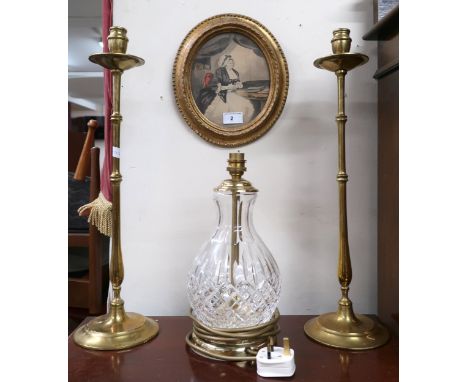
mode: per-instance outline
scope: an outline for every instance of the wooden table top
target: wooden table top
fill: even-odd
[[[241,367],[234,363],[210,360],[194,353],[185,345],[185,336],[191,329],[191,320],[184,316],[152,317],[159,321],[160,331],[157,337],[149,342],[129,350],[117,351],[92,351],[81,348],[75,344],[71,335],[68,341],[69,373],[69,382],[105,382],[116,381],[125,382],[168,381],[172,382],[251,381],[356,382],[398,382],[398,341],[393,338],[383,347],[367,351],[348,351],[329,348],[310,340],[303,331],[304,324],[311,316],[281,316],[280,321],[281,331],[277,338],[280,345],[283,337],[289,337],[291,346],[295,351],[296,372],[294,376],[289,378],[263,378],[257,375],[255,365]]]

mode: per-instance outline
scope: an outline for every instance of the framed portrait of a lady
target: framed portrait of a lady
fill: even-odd
[[[282,112],[288,92],[288,72],[287,63],[281,48],[275,38],[263,25],[249,17],[232,14],[225,14],[212,17],[195,26],[184,39],[178,51],[173,68],[173,83],[176,101],[181,114],[191,129],[204,139],[218,146],[235,147],[247,144],[263,136],[274,124]]]

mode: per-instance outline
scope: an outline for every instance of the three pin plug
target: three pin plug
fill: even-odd
[[[257,368],[257,374],[263,377],[290,377],[295,373],[294,350],[290,348],[289,339],[284,337],[283,342],[283,347],[275,346],[273,344],[273,340],[271,337],[269,340],[268,346],[260,349],[257,354],[256,358]]]

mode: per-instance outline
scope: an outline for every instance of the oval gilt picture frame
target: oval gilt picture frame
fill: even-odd
[[[173,68],[173,84],[176,101],[181,114],[191,129],[208,142],[225,147],[236,147],[250,143],[264,135],[273,125],[281,114],[287,97],[288,87],[288,69],[286,60],[279,44],[267,28],[252,18],[235,14],[223,14],[206,19],[193,28],[184,39],[178,51]]]

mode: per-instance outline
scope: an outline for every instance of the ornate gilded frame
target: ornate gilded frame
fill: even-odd
[[[234,14],[222,14],[206,19],[193,28],[184,39],[178,51],[173,68],[173,86],[177,105],[183,117],[191,129],[208,142],[225,147],[235,147],[247,144],[263,136],[273,125],[279,117],[283,109],[287,96],[289,79],[287,63],[282,50],[278,42],[265,26],[253,19],[245,16]],[[240,33],[255,42],[263,53],[269,70],[270,80],[270,90],[265,104],[258,115],[251,121],[239,127],[223,128],[207,119],[199,110],[193,98],[191,85],[192,63],[195,56],[200,47],[211,38],[222,33]]]

